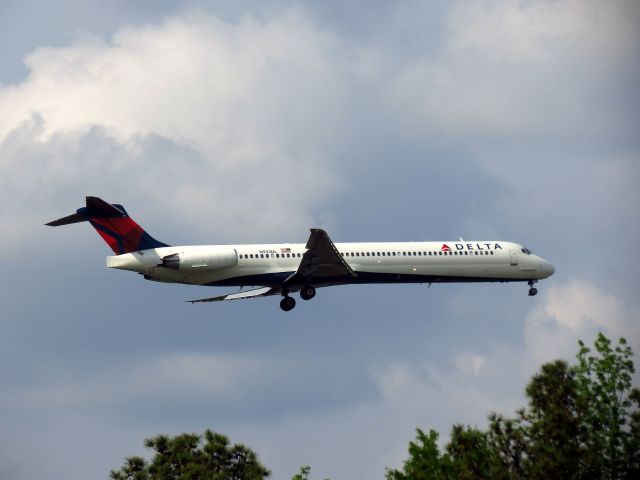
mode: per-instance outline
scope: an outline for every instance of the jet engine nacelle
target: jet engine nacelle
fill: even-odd
[[[216,270],[234,267],[238,262],[238,256],[236,250],[232,248],[220,249],[204,252],[186,252],[176,253],[163,257],[161,266],[175,270],[195,272],[196,271],[203,271]]]

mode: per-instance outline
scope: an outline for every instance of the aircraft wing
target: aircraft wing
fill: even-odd
[[[262,287],[256,289],[244,291],[212,297],[191,300],[187,300],[187,302],[192,303],[212,302],[219,301],[233,300],[259,297],[263,296],[276,295],[281,293],[281,289],[276,289],[269,287]]]
[[[344,260],[334,244],[325,231],[321,229],[312,228],[310,236],[306,245],[307,252],[304,253],[297,271],[284,281],[284,285],[301,284],[344,277],[356,277],[357,275],[352,269]]]

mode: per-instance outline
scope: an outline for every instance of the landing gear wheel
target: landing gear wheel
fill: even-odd
[[[312,299],[315,295],[316,293],[316,289],[312,286],[309,285],[302,288],[300,292],[300,297],[304,300],[308,300]]]
[[[295,307],[296,303],[294,298],[288,296],[284,296],[286,297],[283,297],[280,303],[280,308],[284,311],[289,311],[293,309]]]
[[[533,287],[532,286],[529,290],[528,295],[531,296],[535,296],[538,292],[537,288]]]

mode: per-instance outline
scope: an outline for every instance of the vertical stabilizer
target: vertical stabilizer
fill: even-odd
[[[55,220],[46,224],[50,226],[58,226],[87,221],[95,228],[98,233],[117,255],[148,249],[169,246],[153,238],[128,215],[125,209],[121,205],[108,203],[98,197],[86,196],[86,206],[78,209],[74,214]]]

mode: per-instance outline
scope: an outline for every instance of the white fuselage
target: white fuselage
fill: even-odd
[[[521,245],[503,241],[448,241],[444,242],[406,242],[336,243],[335,246],[344,260],[357,275],[351,278],[327,279],[316,286],[356,283],[395,283],[526,281],[543,279],[553,274],[554,268],[548,261],[530,252]],[[177,246],[164,247],[107,257],[107,267],[138,272],[151,280],[199,285],[277,286],[296,271],[306,249],[304,244],[256,244],[248,245]]]

